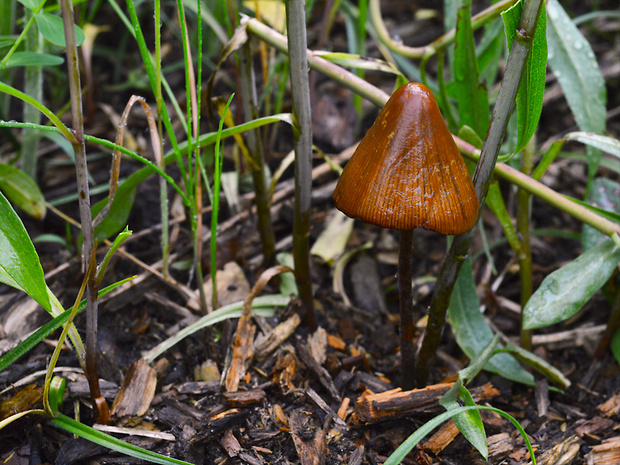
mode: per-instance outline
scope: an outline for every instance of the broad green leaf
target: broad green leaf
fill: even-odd
[[[529,141],[535,132],[541,115],[545,85],[547,57],[546,24],[546,15],[543,1],[531,48],[521,80],[517,96],[518,139],[516,152],[521,151]],[[502,14],[508,46],[511,49],[519,24],[523,2],[520,1]]]
[[[549,0],[547,4],[548,20],[547,36],[548,44],[548,59],[549,65],[561,86],[569,106],[579,127],[583,131],[599,133],[604,132],[606,121],[606,90],[605,83],[590,44],[586,40],[557,0]],[[599,150],[588,147],[588,178],[590,182],[594,177],[601,155]]]
[[[34,15],[40,32],[48,41],[55,45],[65,47],[65,39],[63,21],[59,16],[47,13],[39,13]],[[77,46],[81,46],[85,39],[85,36],[82,30],[76,25],[74,25],[75,29],[76,40]]]
[[[27,8],[32,11],[35,11],[38,7],[41,2],[38,0],[18,0],[19,2]]]
[[[6,61],[6,67],[29,66],[56,66],[62,64],[64,61],[62,57],[55,55],[45,53],[31,52],[16,52]]]
[[[32,217],[40,220],[44,218],[46,213],[45,200],[38,186],[35,181],[22,171],[10,165],[4,164],[0,164],[0,190],[18,207]]]
[[[20,219],[4,195],[0,192],[0,281],[26,293],[48,311],[52,311],[41,265],[33,245]]]
[[[496,81],[504,48],[504,41],[503,26],[501,20],[498,18],[484,27],[482,39],[476,49],[480,75],[480,82],[484,82],[489,89]]]
[[[527,330],[540,328],[564,321],[577,313],[592,296],[597,291],[604,285],[620,262],[620,249],[610,238],[601,244],[587,251],[567,265],[552,273],[545,278],[539,288],[532,296],[523,310],[523,328]]]
[[[591,186],[586,202],[591,205],[610,212],[614,212],[620,215],[620,184],[610,179],[604,178],[595,178]],[[582,248],[586,251],[604,242],[608,237],[599,231],[584,223],[581,236]]]
[[[73,419],[62,414],[58,413],[56,417],[49,422],[55,426],[61,428],[80,437],[88,440],[94,443],[123,454],[153,463],[164,464],[172,464],[191,465],[190,463],[161,455],[121,440],[85,425]]]
[[[473,360],[477,358],[478,354],[490,343],[493,337],[493,333],[480,312],[480,306],[476,291],[471,264],[471,260],[467,260],[462,267],[451,298],[449,309],[449,315],[451,326],[456,336],[458,345],[469,358]],[[508,354],[495,354],[483,368],[511,380],[530,385],[534,385],[534,379],[532,375],[522,368],[515,358]]]
[[[466,125],[472,127],[481,139],[485,137],[489,123],[489,103],[486,88],[478,83],[479,76],[471,20],[471,1],[467,0],[463,6],[458,9],[457,18],[457,27],[455,41],[455,49],[453,69],[455,82],[455,89],[459,112],[459,126]]]

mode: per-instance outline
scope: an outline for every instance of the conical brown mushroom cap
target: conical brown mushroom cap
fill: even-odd
[[[425,85],[410,83],[399,88],[391,97],[345,167],[333,195],[337,207],[345,214],[385,228],[411,230],[418,226],[444,234],[460,234],[473,228],[478,216],[478,199],[468,171],[430,90]]]

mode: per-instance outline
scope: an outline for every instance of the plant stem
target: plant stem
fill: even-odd
[[[90,200],[84,134],[80,76],[72,6],[71,0],[60,0],[66,44],[66,52],[71,100],[71,112],[75,139],[72,143],[75,154],[76,180],[77,181],[79,210],[82,229],[84,253],[82,258],[84,270],[88,270],[88,262],[94,255],[95,247]],[[107,404],[101,395],[97,373],[97,315],[98,311],[97,288],[94,271],[87,278],[86,297],[87,301],[86,364],[86,374],[89,384],[91,398],[97,421],[101,423],[109,423],[109,416]]]
[[[415,381],[415,352],[413,341],[415,330],[415,326],[413,310],[412,285],[412,266],[413,230],[402,230],[400,233],[400,241],[398,265],[398,277],[400,312],[400,340],[401,362],[401,386],[403,390],[408,390],[413,389]]]
[[[246,133],[247,146],[256,166],[251,169],[254,186],[258,228],[262,243],[265,266],[271,266],[275,256],[275,238],[270,217],[270,202],[265,173],[264,150],[257,130],[251,130]],[[258,118],[256,84],[252,64],[252,57],[250,41],[248,40],[241,48],[238,53],[241,78],[240,84],[242,95],[241,102],[245,120],[250,121]]]
[[[530,240],[531,194],[520,187],[517,196],[517,229],[520,246],[518,259],[521,288],[521,308],[524,308],[532,294],[532,262]],[[526,175],[531,175],[533,169],[534,147],[534,142],[535,138],[532,138],[525,148],[523,152],[521,163],[521,172]],[[527,350],[531,350],[532,331],[521,329],[521,346]]]
[[[444,48],[455,41],[455,29],[450,30],[429,45],[418,47],[410,47],[394,41],[390,35],[383,21],[380,8],[380,0],[369,0],[370,15],[378,36],[382,43],[394,52],[409,58],[420,59],[427,55],[430,51],[432,55],[438,50]],[[503,0],[498,2],[472,17],[472,27],[474,30],[483,26],[499,16],[501,12],[507,9],[519,0]]]
[[[481,152],[481,157],[476,167],[473,182],[478,195],[480,208],[482,208],[496,163],[500,147],[514,104],[522,74],[532,43],[542,0],[530,0],[525,2],[519,24],[519,32],[516,36],[507,62],[504,76],[493,112],[489,130]],[[420,386],[425,384],[428,378],[430,363],[439,345],[452,292],[461,267],[467,256],[470,244],[475,234],[475,228],[469,232],[456,236],[441,267],[431,301],[427,326],[416,362],[416,384]]]
[[[293,237],[293,253],[295,268],[295,274],[300,297],[303,307],[305,324],[313,330],[315,326],[310,272],[309,237],[311,196],[311,187],[312,131],[307,52],[304,0],[285,0],[287,28],[289,32],[289,64],[292,96],[295,161],[295,195]]]

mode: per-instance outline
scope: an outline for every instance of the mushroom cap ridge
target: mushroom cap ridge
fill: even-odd
[[[478,199],[468,171],[430,90],[422,84],[410,83],[399,88],[390,98],[344,169],[333,195],[337,208],[347,215],[385,228],[411,230],[419,226],[444,234],[461,234],[473,228],[478,216]]]

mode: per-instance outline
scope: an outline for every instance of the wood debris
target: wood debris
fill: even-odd
[[[125,376],[120,390],[114,400],[111,411],[112,415],[118,417],[127,417],[142,416],[147,412],[154,397],[157,381],[156,371],[143,359],[139,359],[130,366]]]
[[[620,436],[614,437],[604,441],[599,445],[594,446],[589,454],[587,455],[586,460],[587,465],[616,465],[620,463]]]

